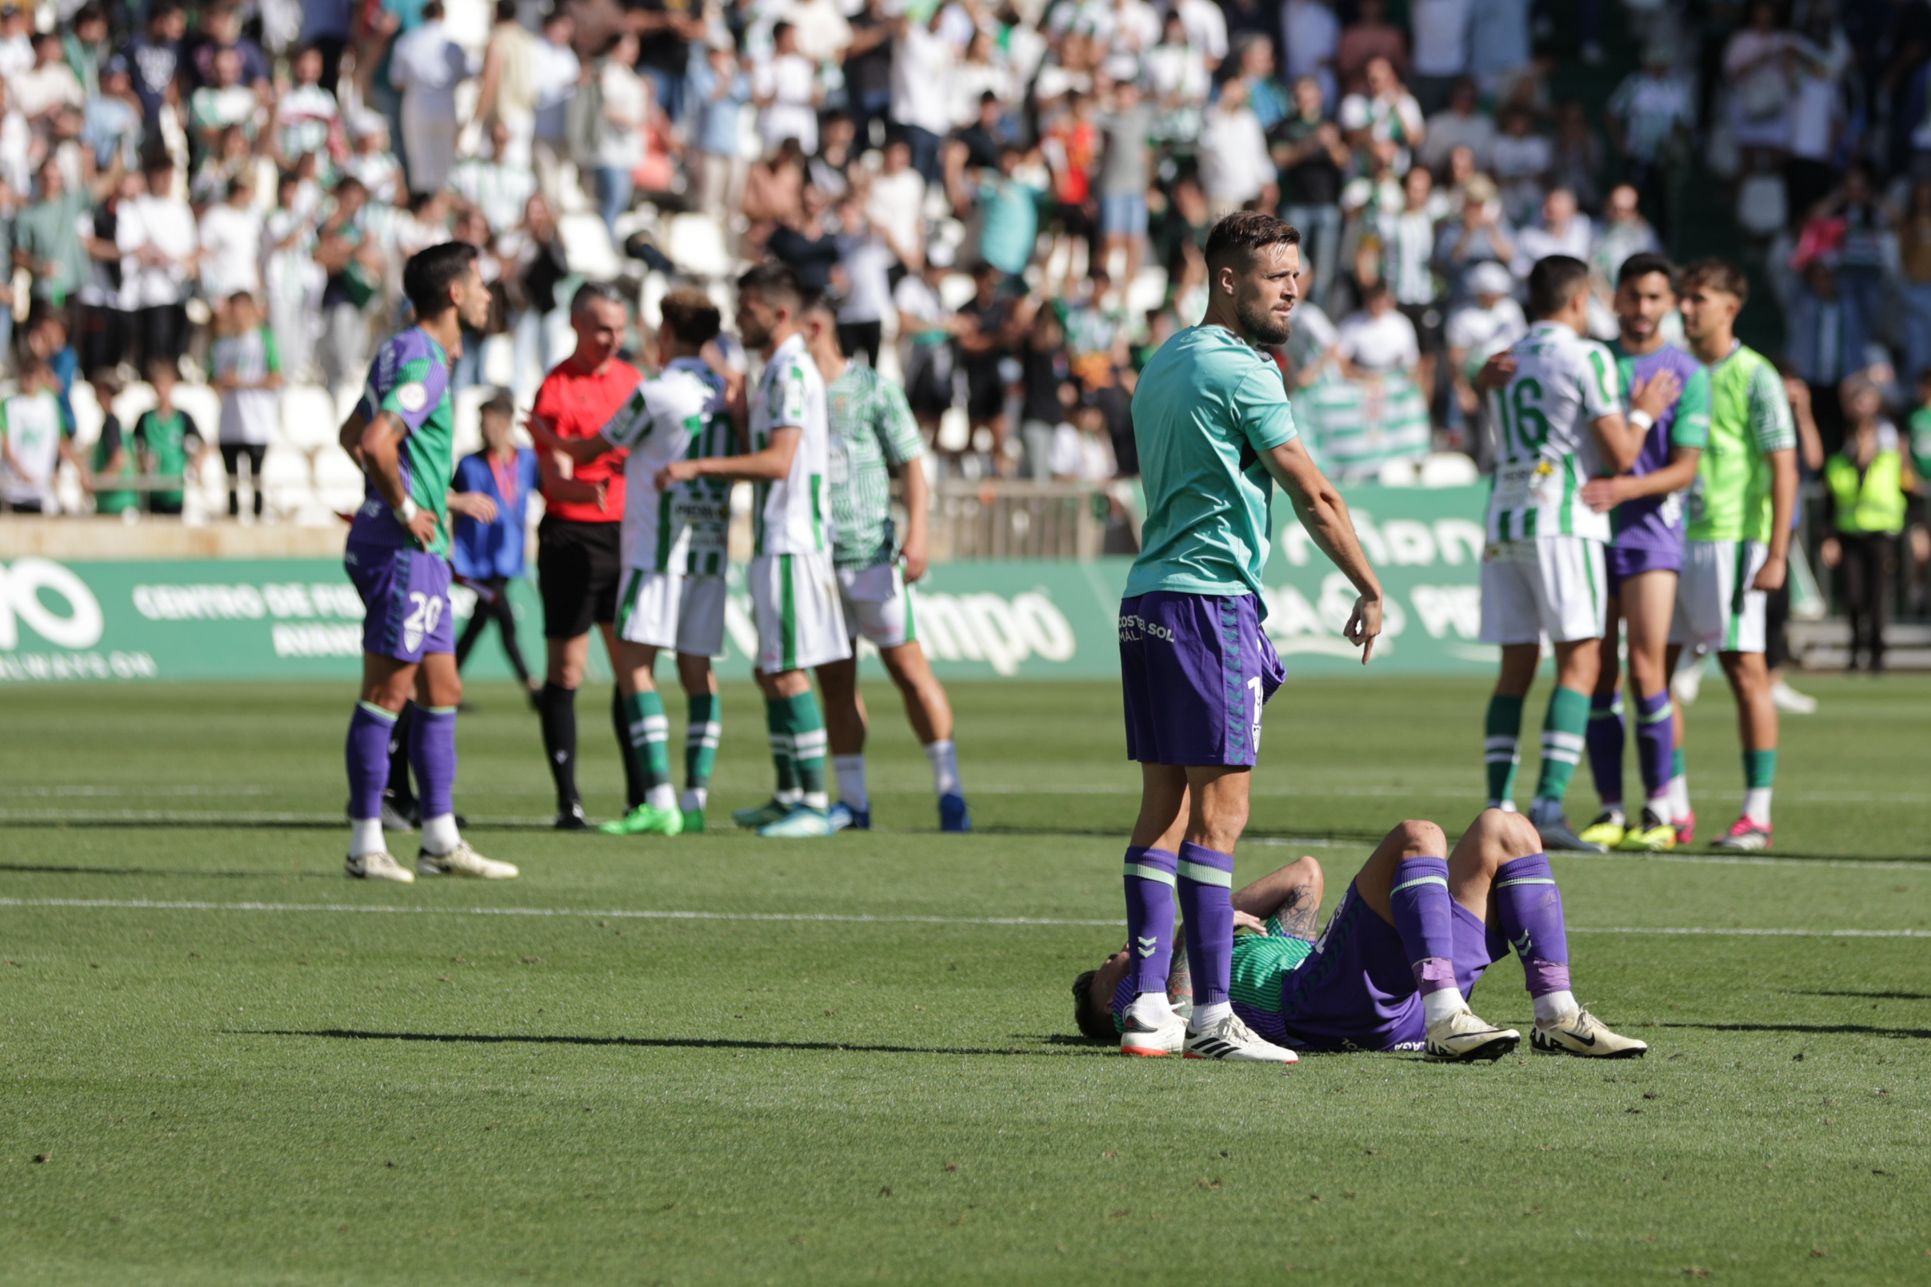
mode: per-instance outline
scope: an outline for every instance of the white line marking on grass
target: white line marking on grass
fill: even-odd
[[[49,908],[101,910],[486,916],[546,918],[908,925],[975,927],[1119,928],[1117,919],[1029,917],[965,917],[911,914],[859,914],[779,912],[735,912],[659,909],[590,909],[523,907],[444,907],[413,905],[187,900],[45,898],[0,898],[0,908]],[[1568,932],[1586,934],[1733,937],[1931,939],[1931,929],[1856,929],[1753,927],[1570,927]]]
[[[1630,864],[1646,861],[1698,865],[1785,867],[1871,871],[1908,871],[1931,873],[1931,863],[1902,860],[1859,861],[1851,859],[1815,858],[1768,855],[1744,856],[1669,852],[1649,854],[1612,853],[1602,854],[1557,851],[1559,858]],[[1365,842],[1323,837],[1246,836],[1242,838],[1242,845],[1318,849],[1347,849],[1366,854],[1373,846]]]
[[[57,798],[146,798],[166,796],[225,798],[239,796],[261,796],[271,794],[272,789],[260,786],[241,785],[216,787],[197,785],[159,785],[143,788],[134,788],[122,785],[80,784],[0,784],[0,797]]]
[[[1412,786],[1345,784],[1304,786],[1294,789],[1268,789],[1258,782],[1251,794],[1257,798],[1292,798],[1304,796],[1381,799],[1385,798],[1474,799],[1466,785],[1416,785]],[[1093,783],[1046,786],[1038,784],[983,784],[975,782],[970,790],[976,795],[1100,796],[1139,797],[1139,784],[1126,781],[1118,785]],[[1840,804],[1931,804],[1931,793],[1909,792],[1806,791],[1800,788],[1780,789],[1776,797],[1783,802]]]

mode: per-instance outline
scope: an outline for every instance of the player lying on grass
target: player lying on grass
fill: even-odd
[[[1310,941],[1323,890],[1323,872],[1314,858],[1306,856],[1235,893],[1236,920],[1251,931],[1235,938],[1230,998],[1238,1015],[1263,1038],[1291,1049],[1318,1052],[1422,1049],[1431,1060],[1495,1059],[1515,1049],[1521,1034],[1483,1022],[1466,999],[1487,966],[1513,950],[1521,961],[1536,1017],[1530,1043],[1537,1052],[1595,1057],[1641,1057],[1647,1044],[1611,1032],[1574,1001],[1561,897],[1537,830],[1521,815],[1492,808],[1480,814],[1450,853],[1442,829],[1429,821],[1403,821],[1390,832],[1358,872],[1319,939]],[[1124,949],[1074,980],[1075,1015],[1080,1031],[1094,1040],[1119,1040],[1121,1015],[1137,993],[1132,956]],[[1122,1053],[1145,1055],[1177,1054],[1177,1043],[1162,1049],[1129,1048],[1122,1040]]]

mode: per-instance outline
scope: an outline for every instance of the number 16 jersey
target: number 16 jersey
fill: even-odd
[[[1607,347],[1559,323],[1541,320],[1509,350],[1517,366],[1510,383],[1490,395],[1491,420],[1498,440],[1486,529],[1490,544],[1566,534],[1606,542],[1611,534],[1609,514],[1593,512],[1580,498],[1581,487],[1590,479],[1607,472],[1592,424],[1599,418],[1623,411],[1620,369]]]

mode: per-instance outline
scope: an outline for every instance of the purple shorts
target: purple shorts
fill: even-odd
[[[1681,572],[1685,548],[1680,540],[1672,546],[1660,545],[1611,543],[1605,550],[1605,561],[1608,589],[1612,595],[1616,593],[1622,582],[1643,573],[1658,571]]]
[[[1157,591],[1123,600],[1118,621],[1128,758],[1138,762],[1182,766],[1253,766],[1257,757],[1263,706],[1285,679],[1284,667],[1261,628],[1256,596],[1219,596]]]
[[[1285,1045],[1308,1051],[1380,1051],[1420,1048],[1426,1036],[1424,1009],[1405,950],[1396,929],[1363,902],[1352,882],[1312,954],[1286,978],[1280,1015],[1268,1025],[1285,1028]],[[1505,937],[1458,903],[1454,904],[1453,960],[1459,989],[1466,998],[1488,965],[1509,952]]]
[[[450,601],[451,567],[445,558],[412,548],[351,541],[346,548],[344,564],[365,605],[363,652],[418,664],[426,654],[454,652],[454,633]]]

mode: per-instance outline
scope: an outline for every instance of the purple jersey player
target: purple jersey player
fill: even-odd
[[[1683,491],[1694,482],[1709,432],[1709,372],[1689,353],[1664,341],[1660,323],[1677,307],[1672,265],[1661,255],[1641,254],[1628,259],[1620,270],[1614,304],[1620,330],[1616,351],[1627,388],[1665,372],[1674,376],[1681,391],[1650,428],[1630,474],[1587,483],[1582,494],[1595,510],[1610,509],[1613,535],[1606,562],[1610,601],[1602,656],[1614,658],[1620,623],[1627,622],[1629,681],[1635,694],[1640,767],[1648,801],[1634,826],[1623,810],[1624,706],[1614,665],[1604,665],[1593,695],[1585,741],[1589,760],[1603,812],[1579,834],[1584,841],[1610,848],[1653,853],[1689,843],[1694,823],[1685,806],[1680,815],[1666,788],[1675,775],[1676,716],[1668,695],[1667,645],[1685,548]]]
[[[1129,576],[1118,617],[1128,756],[1142,763],[1143,801],[1124,864],[1133,994],[1120,1041],[1122,1053],[1289,1063],[1294,1053],[1259,1038],[1235,1015],[1228,1000],[1231,947],[1233,849],[1248,816],[1249,774],[1259,745],[1263,704],[1283,679],[1282,667],[1261,627],[1260,578],[1270,543],[1268,504],[1272,482],[1279,481],[1314,540],[1351,580],[1360,596],[1343,633],[1369,657],[1381,622],[1382,591],[1355,537],[1346,507],[1297,440],[1279,369],[1255,347],[1285,341],[1300,267],[1297,231],[1270,215],[1242,211],[1216,223],[1205,247],[1210,296],[1204,321],[1171,337],[1151,359],[1134,393],[1132,412],[1147,501],[1142,550]],[[1194,1004],[1190,1020],[1177,1015],[1167,998],[1176,899],[1183,909]]]
[[[456,764],[455,713],[461,694],[449,611],[445,521],[453,457],[448,366],[460,352],[462,326],[479,329],[486,323],[490,299],[481,279],[474,246],[448,241],[415,254],[404,268],[404,287],[418,324],[385,343],[376,355],[363,396],[340,431],[340,441],[368,475],[367,499],[354,518],[343,562],[366,607],[361,695],[349,728],[346,750],[352,834],[345,870],[351,878],[411,883],[416,873],[502,879],[518,875],[516,867],[478,855],[459,835],[451,803]],[[421,788],[421,847],[414,873],[388,854],[381,821],[382,793],[388,777],[390,735],[404,706],[414,696],[419,706],[408,732],[410,754]]]
[[[1310,941],[1323,890],[1323,873],[1313,857],[1304,857],[1234,894],[1235,916],[1252,931],[1235,941],[1231,998],[1235,1011],[1258,1033],[1291,1049],[1324,1052],[1422,1049],[1433,1060],[1497,1059],[1515,1049],[1520,1035],[1512,1029],[1491,1030],[1482,1040],[1446,1045],[1433,1040],[1418,979],[1421,965],[1432,957],[1452,976],[1454,993],[1465,999],[1487,967],[1513,950],[1521,961],[1535,1017],[1530,1044],[1539,1053],[1615,1058],[1642,1057],[1647,1045],[1609,1030],[1573,999],[1561,895],[1535,827],[1520,815],[1492,808],[1480,814],[1451,852],[1442,829],[1429,821],[1404,821],[1392,830],[1358,872],[1318,940]],[[1076,1023],[1084,1035],[1109,1041],[1123,1025],[1131,993],[1131,955],[1124,949],[1074,981]]]

